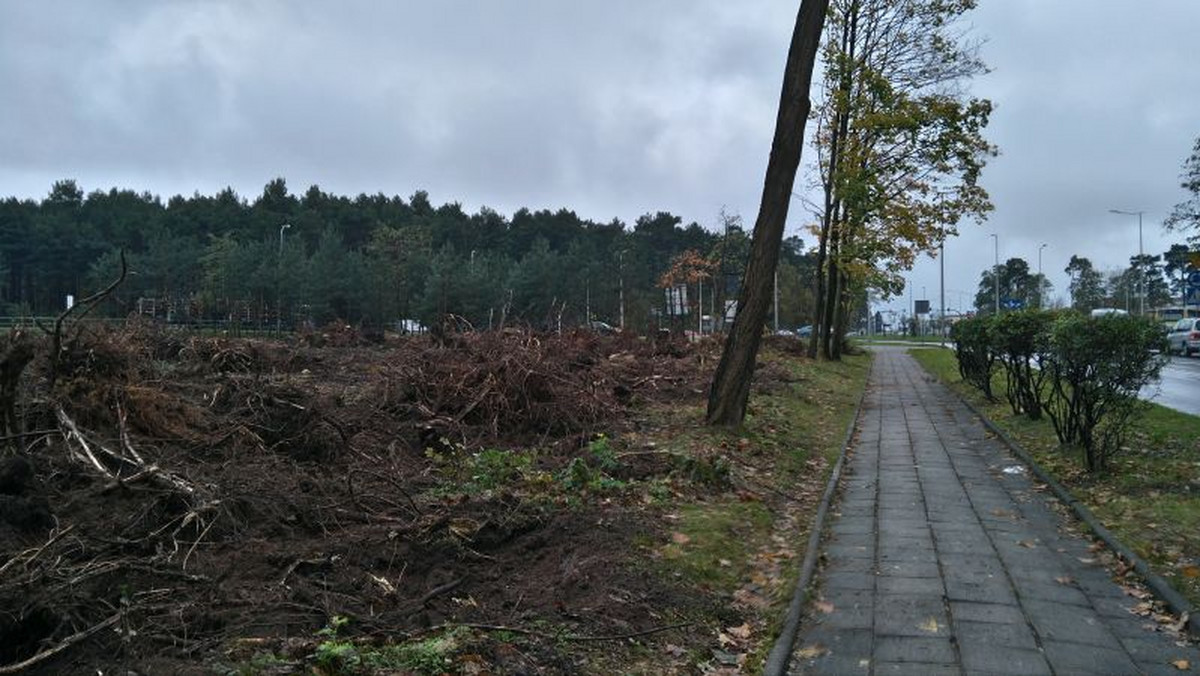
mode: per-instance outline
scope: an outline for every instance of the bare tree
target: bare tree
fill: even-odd
[[[811,108],[810,89],[815,61],[829,0],[802,0],[788,53],[774,137],[765,177],[762,198],[752,237],[750,254],[739,299],[736,320],[727,340],[711,386],[706,419],[709,424],[733,426],[741,423],[744,417],[763,326],[772,294],[775,273],[792,191],[801,156],[806,123]]]

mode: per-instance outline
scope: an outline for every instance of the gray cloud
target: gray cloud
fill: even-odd
[[[753,222],[770,142],[783,63],[797,3],[774,0],[659,2],[541,0],[335,3],[213,0],[0,2],[0,184],[2,193],[40,198],[55,178],[74,177],[86,188],[129,187],[161,194],[211,192],[228,185],[251,197],[272,177],[284,175],[297,193],[313,183],[340,193],[430,191],[432,199],[511,211],[519,207],[571,207],[587,218],[632,220],[645,211],[664,209],[711,226],[722,204]],[[992,262],[991,232],[1000,233],[1002,259],[1018,254],[1035,264],[1038,244],[1047,241],[1044,264],[1059,292],[1065,292],[1064,265],[1071,254],[1089,255],[1100,267],[1117,267],[1136,251],[1136,222],[1107,213],[1108,208],[1145,209],[1147,251],[1166,248],[1157,223],[1182,195],[1177,187],[1179,166],[1200,130],[1200,50],[1192,33],[1200,21],[1200,4],[1183,0],[1146,0],[1134,8],[1114,0],[985,0],[971,20],[992,71],[972,88],[998,104],[989,135],[1003,150],[983,176],[998,208],[986,225],[963,224],[961,237],[947,245],[948,289],[973,293],[980,271]],[[914,285],[937,288],[936,264],[924,260],[913,273]],[[791,232],[809,217],[796,208]]]

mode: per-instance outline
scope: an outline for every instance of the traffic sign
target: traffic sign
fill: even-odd
[[[1193,271],[1188,274],[1187,279],[1188,285],[1194,287],[1200,287],[1200,271]]]

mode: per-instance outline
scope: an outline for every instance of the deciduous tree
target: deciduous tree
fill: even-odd
[[[750,255],[738,303],[737,318],[725,344],[710,391],[706,418],[709,424],[732,426],[740,424],[744,418],[763,325],[772,296],[775,272],[796,173],[800,162],[805,126],[811,107],[809,89],[829,0],[802,0],[794,28],[785,68],[780,103],[759,211],[752,238]]]

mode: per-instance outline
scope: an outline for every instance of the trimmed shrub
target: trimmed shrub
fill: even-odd
[[[1120,450],[1131,423],[1149,405],[1139,399],[1139,391],[1157,378],[1165,361],[1161,354],[1152,354],[1150,350],[1160,348],[1162,340],[1159,328],[1154,322],[1142,318],[1115,315],[1088,317],[1072,313],[1059,318],[1053,323],[1049,336],[1047,353],[1042,366],[1050,376],[1051,394],[1045,402],[1044,410],[1050,418],[1061,443],[1081,446],[1087,470],[1095,472],[1106,470],[1110,457]]]
[[[1026,310],[1003,314],[992,320],[990,337],[993,351],[997,354],[1006,376],[1006,398],[1015,414],[1023,414],[1033,421],[1041,418],[1045,398],[1049,391],[1046,383],[1049,373],[1044,363],[1048,356],[1050,329],[1057,314],[1048,311],[1038,310]]]
[[[996,400],[991,388],[992,376],[996,368],[998,356],[993,348],[991,337],[992,317],[976,317],[959,321],[952,327],[951,337],[954,342],[960,376],[967,382],[980,389],[989,401]]]

